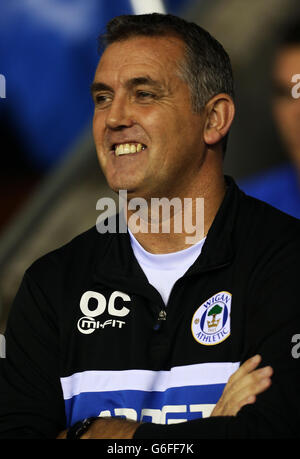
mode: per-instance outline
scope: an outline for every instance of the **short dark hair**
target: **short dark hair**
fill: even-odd
[[[100,48],[106,47],[115,42],[122,41],[137,36],[167,36],[174,35],[180,38],[185,45],[185,58],[182,63],[178,63],[181,76],[190,87],[192,107],[196,112],[200,112],[208,101],[215,95],[223,92],[234,98],[234,89],[233,74],[230,59],[227,53],[221,44],[204,29],[193,22],[189,22],[177,16],[167,14],[151,13],[153,14],[133,15],[124,15],[118,16],[109,21],[106,28],[106,33],[99,37],[99,42]],[[227,144],[227,135],[223,140],[223,151],[225,152]]]

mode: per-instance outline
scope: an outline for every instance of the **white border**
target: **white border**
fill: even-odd
[[[130,0],[131,4],[134,14],[138,15],[141,14],[146,14],[155,12],[163,14],[167,13],[166,12],[163,1],[159,0]]]

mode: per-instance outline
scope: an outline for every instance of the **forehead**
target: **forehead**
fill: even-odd
[[[131,77],[141,72],[147,72],[148,75],[158,77],[160,74],[163,79],[167,74],[170,78],[176,74],[176,66],[178,62],[182,61],[184,53],[184,44],[182,40],[176,37],[167,36],[159,37],[140,37],[140,36],[113,43],[107,47],[102,56],[96,69],[95,80],[104,78],[110,80]]]

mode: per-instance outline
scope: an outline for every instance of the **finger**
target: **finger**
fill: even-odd
[[[254,356],[245,361],[238,369],[238,370],[233,373],[229,379],[230,383],[234,383],[237,380],[241,378],[245,375],[253,371],[258,366],[262,359],[262,357],[258,354]]]
[[[244,393],[236,394],[236,403],[238,408],[237,412],[244,406],[246,405],[255,403],[256,399],[257,399],[257,395],[265,391],[271,386],[272,382],[270,378],[265,378],[260,381],[260,382],[256,387],[255,394],[252,393],[250,396],[245,394],[245,391]]]
[[[271,377],[265,377],[258,380],[254,386],[248,385],[237,391],[233,393],[232,390],[227,392],[223,394],[220,400],[216,406],[214,411],[212,414],[213,416],[224,415],[230,415],[235,416],[239,412],[242,407],[246,405],[255,403],[257,395],[263,392],[269,388],[271,384]]]
[[[241,375],[229,384],[227,384],[222,395],[224,397],[231,400],[234,404],[238,403],[242,400],[253,395],[256,395],[261,392],[262,387],[261,382],[265,379],[270,379],[273,374],[273,369],[269,366],[252,371],[247,374]]]
[[[255,374],[247,375],[241,383],[232,388],[231,393],[232,400],[234,400],[234,404],[240,407],[247,403],[248,399],[252,400],[251,399],[269,388],[272,382],[271,378],[273,371],[271,367],[266,367],[262,369],[256,370]]]
[[[271,377],[273,373],[273,369],[269,366],[257,369],[256,368],[261,361],[261,355],[257,355],[249,359],[230,377],[218,402],[214,410],[212,415],[236,415],[240,408],[246,404],[254,403],[256,399],[256,396],[268,388],[271,383]]]
[[[266,378],[270,378],[273,374],[273,370],[271,366],[268,366],[255,370],[237,379],[233,382],[229,388],[233,396],[235,393],[244,391],[250,394],[248,395],[256,394],[261,381]]]

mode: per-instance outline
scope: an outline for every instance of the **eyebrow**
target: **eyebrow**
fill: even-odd
[[[113,89],[109,86],[101,82],[93,82],[90,87],[91,93],[93,94],[98,91],[113,91]]]
[[[161,83],[156,80],[155,80],[148,76],[142,76],[140,77],[136,77],[131,79],[126,82],[125,86],[129,88],[133,88],[140,85],[144,85],[151,86],[158,89],[162,89],[162,87]]]
[[[155,80],[148,76],[140,76],[142,77],[137,77],[130,79],[125,83],[125,87],[129,89],[132,89],[137,86],[142,85],[147,85],[155,88],[162,91],[162,87],[161,83]],[[98,91],[109,91],[113,92],[113,89],[108,85],[102,82],[93,82],[91,85],[90,90],[91,88],[91,93],[93,94]]]

